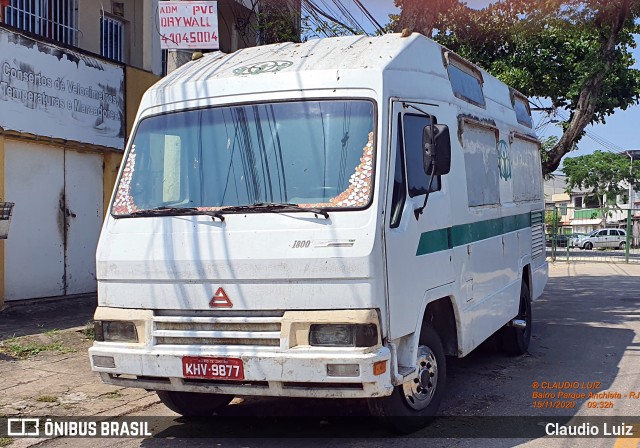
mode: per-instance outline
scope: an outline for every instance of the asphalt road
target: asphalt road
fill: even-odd
[[[640,265],[557,263],[551,267],[550,279],[544,294],[533,306],[534,326],[530,354],[514,358],[499,354],[487,343],[464,359],[450,359],[447,393],[441,407],[441,413],[446,416],[497,416],[536,417],[543,421],[546,416],[628,416],[628,423],[640,423],[640,400],[628,398],[630,391],[640,393],[640,372],[638,361],[640,353]],[[429,427],[411,437],[389,436],[388,432],[369,421],[372,438],[357,437],[299,438],[304,435],[304,428],[291,428],[296,438],[272,439],[249,437],[242,425],[236,425],[222,438],[184,438],[174,432],[185,423],[159,403],[133,415],[146,416],[168,416],[169,426],[160,434],[169,438],[84,440],[80,439],[57,439],[47,441],[38,446],[55,447],[67,446],[144,447],[172,447],[176,445],[230,447],[313,446],[368,447],[377,446],[412,447],[419,445],[434,447],[504,447],[508,446],[547,447],[581,446],[610,447],[637,447],[639,439],[566,439],[545,437],[509,439],[501,438],[457,438],[439,439],[429,438]],[[260,416],[312,415],[323,425],[339,424],[340,416],[365,413],[364,403],[354,401],[270,399],[248,399],[228,407],[228,413],[246,421],[247,428]],[[543,392],[543,385],[555,382],[577,382],[598,391],[617,392],[628,397],[608,400],[563,400],[574,404],[572,409],[536,409],[534,402],[557,401],[532,399],[533,392]],[[611,403],[612,408],[594,409],[589,407],[593,401]],[[363,428],[361,424],[353,434],[361,436]],[[287,425],[286,416],[275,424]],[[517,424],[517,420],[510,419],[507,424]]]

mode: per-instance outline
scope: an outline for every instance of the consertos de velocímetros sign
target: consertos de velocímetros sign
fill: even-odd
[[[0,125],[5,129],[43,136],[75,141],[120,149],[124,147],[125,134],[124,67],[50,44],[37,41],[23,35],[0,28],[0,117]]]

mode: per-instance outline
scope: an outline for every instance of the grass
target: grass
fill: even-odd
[[[36,397],[36,401],[41,402],[51,403],[55,403],[59,400],[56,397],[48,395],[44,395],[37,398]]]
[[[47,336],[52,337],[58,334],[59,334],[60,330],[58,329],[51,329],[43,333]]]
[[[8,446],[12,444],[14,440],[12,438],[4,437],[0,437],[0,447],[4,447]]]
[[[48,343],[38,342],[27,342],[15,337],[3,341],[0,350],[18,359],[25,359],[29,357],[37,355],[42,352],[52,351],[59,353],[71,353],[73,350],[63,345],[62,342],[52,342]]]
[[[92,321],[88,321],[85,326],[85,327],[82,331],[82,332],[86,339],[93,341],[95,338],[94,326],[94,322]]]
[[[111,399],[118,399],[122,397],[121,391],[117,390],[106,394],[105,397]]]

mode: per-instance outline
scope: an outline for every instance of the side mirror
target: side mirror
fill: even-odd
[[[451,154],[451,146],[448,126],[436,124],[425,126],[423,130],[423,156],[424,170],[426,174],[431,174],[433,169],[433,175],[444,175],[448,174],[450,170]]]

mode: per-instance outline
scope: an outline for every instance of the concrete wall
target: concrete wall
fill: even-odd
[[[161,79],[160,77],[151,73],[133,67],[127,66],[125,70],[125,76],[126,84],[125,88],[126,100],[126,135],[129,137],[138,108],[143,95],[147,89]]]
[[[148,26],[152,26],[153,22],[143,20],[146,15],[153,14],[151,10],[145,11],[145,2],[141,0],[121,0],[120,3],[124,3],[124,17],[112,16],[122,20],[125,24],[124,49],[124,63],[151,70],[151,66],[145,68],[144,47],[144,39],[153,39],[153,28],[147,29]],[[113,2],[109,0],[83,0],[79,3],[78,14],[78,44],[79,48],[101,55],[101,46],[100,23],[103,10],[108,17],[113,11]]]
[[[5,139],[4,135],[0,133],[0,202],[5,200],[4,195],[4,186],[5,182],[4,175],[4,164],[5,144],[4,146]],[[0,311],[4,306],[4,248],[5,240],[0,240]]]

